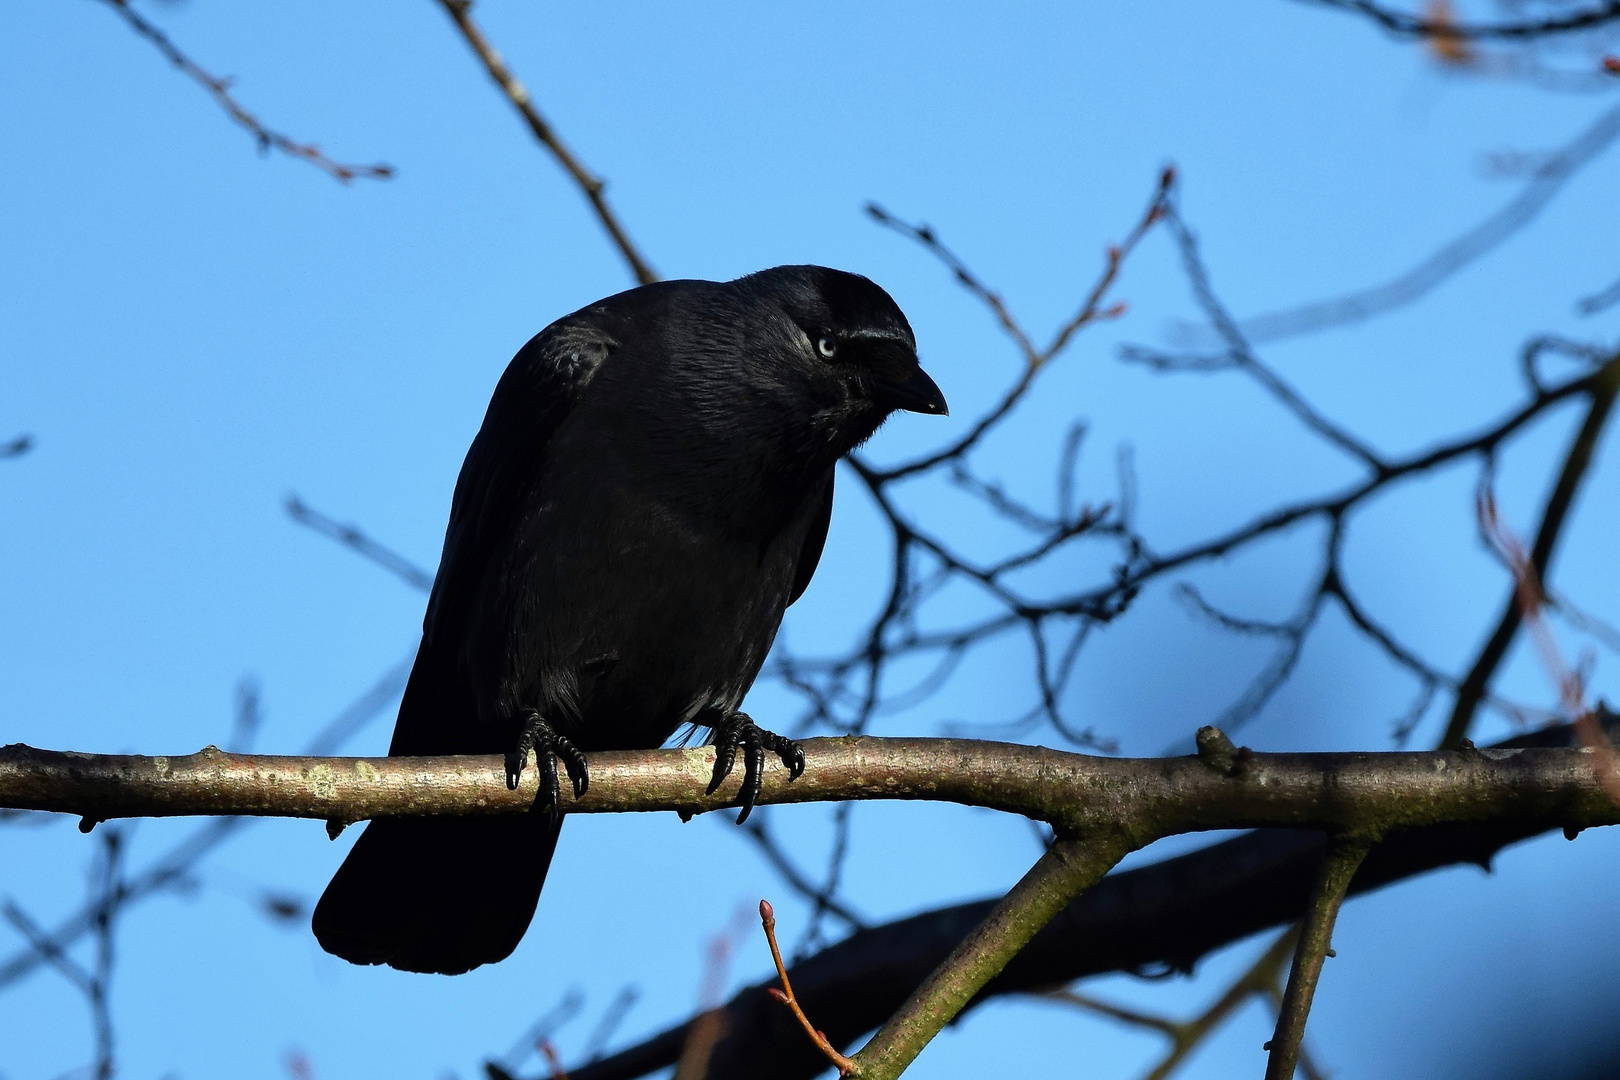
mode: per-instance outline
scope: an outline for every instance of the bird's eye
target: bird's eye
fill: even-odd
[[[816,345],[817,351],[822,358],[830,360],[835,356],[838,350],[838,344],[836,340],[829,336],[823,336],[818,339]]]

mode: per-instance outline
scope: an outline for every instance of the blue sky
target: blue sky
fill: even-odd
[[[340,186],[302,162],[265,154],[104,5],[83,0],[19,0],[0,50],[0,440],[31,432],[36,449],[0,469],[0,741],[97,751],[182,752],[225,739],[239,679],[263,688],[263,750],[291,752],[415,646],[423,597],[286,518],[289,492],[432,567],[457,469],[498,374],[517,346],[552,319],[630,282],[577,191],[526,135],[435,4],[185,3],[140,6],[268,123],[347,161],[392,163],[397,179]],[[998,394],[1018,362],[989,319],[929,257],[860,213],[866,199],[932,224],[1042,338],[1068,315],[1171,161],[1219,293],[1240,315],[1284,307],[1390,279],[1510,199],[1523,180],[1489,175],[1487,154],[1560,147],[1615,100],[1448,73],[1348,16],[1297,3],[1026,4],[1013,11],[955,4],[532,4],[485,0],[475,14],[567,140],[596,171],[651,262],[664,275],[726,278],[780,262],[821,262],[869,274],[901,301],[955,418],[899,417],[870,447],[880,460],[935,444]],[[240,899],[263,885],[313,897],[345,851],[311,822],[257,822],[202,867],[197,890],[147,902],[127,917],[113,997],[125,1077],[277,1077],[295,1046],[322,1076],[468,1077],[575,985],[587,1012],[557,1037],[568,1056],[621,985],[642,987],[620,1042],[682,1016],[696,1001],[705,943],[743,905],[770,896],[788,935],[806,911],[725,820],[641,816],[570,821],[533,932],[509,962],[452,980],[346,967]],[[1336,1076],[1437,1075],[1456,1045],[1522,1023],[1553,1044],[1571,1036],[1567,998],[1613,990],[1616,839],[1593,834],[1516,848],[1493,875],[1451,871],[1349,905],[1309,1038]],[[1041,498],[1068,420],[1091,422],[1079,486],[1093,502],[1113,498],[1115,447],[1133,447],[1143,530],[1165,549],[1355,474],[1235,376],[1155,376],[1115,360],[1120,342],[1157,342],[1196,313],[1167,235],[1154,234],[1120,277],[1131,314],[1078,339],[1025,412],[980,457],[985,472]],[[1265,357],[1342,423],[1393,454],[1494,419],[1516,400],[1515,350],[1541,331],[1613,342],[1620,309],[1583,319],[1572,306],[1618,274],[1614,151],[1583,170],[1533,225],[1414,305],[1376,321],[1268,345]],[[1465,666],[1507,585],[1472,537],[1472,472],[1459,468],[1401,488],[1355,522],[1346,556],[1362,599],[1438,665]],[[1261,646],[1212,633],[1158,589],[1086,649],[1070,707],[1130,753],[1159,753],[1220,712],[1266,659]],[[858,806],[848,897],[874,921],[1006,888],[1038,853],[1025,823],[951,807]],[[1135,1075],[1153,1055],[1153,1040],[1054,1006],[1006,1001],[978,1011],[928,1049],[915,1075]],[[1381,748],[1414,687],[1329,617],[1290,683],[1243,735],[1265,749]],[[847,642],[887,583],[876,517],[845,484],[822,572],[784,631],[797,649],[832,652]],[[76,990],[48,971],[3,992],[0,1077],[53,1077],[88,1059],[90,1027]],[[0,889],[49,924],[80,897],[91,843],[62,824],[0,828]],[[1620,490],[1612,431],[1555,568],[1555,583],[1599,615],[1620,616],[1613,554]],[[1313,571],[1304,531],[1186,578],[1251,616],[1285,616]],[[924,707],[884,722],[882,733],[936,732],[944,721],[1004,719],[1009,669],[994,649]],[[1500,492],[1508,521],[1527,531],[1576,418],[1566,409],[1531,430],[1501,462]],[[1096,992],[1186,1012],[1253,957],[1253,942],[1213,958],[1192,982],[1102,981]],[[1254,1076],[1267,1023],[1249,1009],[1191,1064],[1200,1076]],[[827,810],[804,808],[774,818],[812,864],[827,844]],[[1539,705],[1553,696],[1533,657],[1520,649],[1498,685]],[[149,821],[132,834],[137,866],[196,826]],[[743,937],[733,983],[763,976],[769,957],[754,934]],[[915,504],[943,530],[975,526],[925,490]],[[794,702],[762,684],[750,711],[786,718]],[[385,716],[346,748],[379,753],[388,741]],[[1593,688],[1616,697],[1615,656],[1599,656]]]

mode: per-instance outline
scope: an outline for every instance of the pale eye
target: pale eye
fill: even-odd
[[[818,339],[816,346],[818,352],[821,357],[825,359],[831,359],[836,355],[838,348],[838,343],[833,337],[824,336]]]

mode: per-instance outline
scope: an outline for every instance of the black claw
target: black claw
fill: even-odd
[[[797,742],[767,731],[762,731],[764,748],[776,753],[790,774],[790,782],[797,779],[805,771],[805,757],[802,749]]]
[[[706,789],[706,794],[713,794],[733,769],[737,744],[734,727],[729,725],[715,732],[716,760],[711,780]]]
[[[578,799],[586,793],[589,784],[588,767],[584,755],[571,742],[559,739],[556,751],[563,759],[565,769],[573,790],[574,797]]]
[[[739,793],[740,812],[736,824],[743,824],[750,814],[762,789],[762,777],[764,762],[764,749],[763,732],[750,722],[743,728],[742,737],[744,753],[744,780]]]
[[[736,713],[722,719],[714,728],[713,739],[716,750],[716,760],[712,778],[706,790],[711,795],[733,770],[738,748],[743,749],[744,765],[744,778],[738,799],[741,810],[737,819],[739,825],[747,820],[761,792],[764,767],[764,757],[767,750],[777,755],[788,769],[790,782],[803,774],[805,763],[803,751],[796,742],[760,728],[746,714]]]
[[[583,796],[588,787],[588,767],[584,754],[565,737],[556,732],[537,711],[527,709],[516,749],[506,757],[506,777],[508,790],[516,790],[530,751],[535,752],[540,781],[535,803],[550,814],[560,811],[560,789],[557,757],[561,757],[575,797]]]

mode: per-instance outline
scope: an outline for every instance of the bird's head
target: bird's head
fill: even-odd
[[[914,335],[904,314],[887,292],[864,276],[817,266],[783,266],[750,275],[736,283],[779,311],[784,318],[772,321],[790,339],[785,357],[802,389],[811,391],[816,407],[816,423],[846,451],[865,441],[896,410],[947,415],[947,403],[938,386],[920,366]]]

